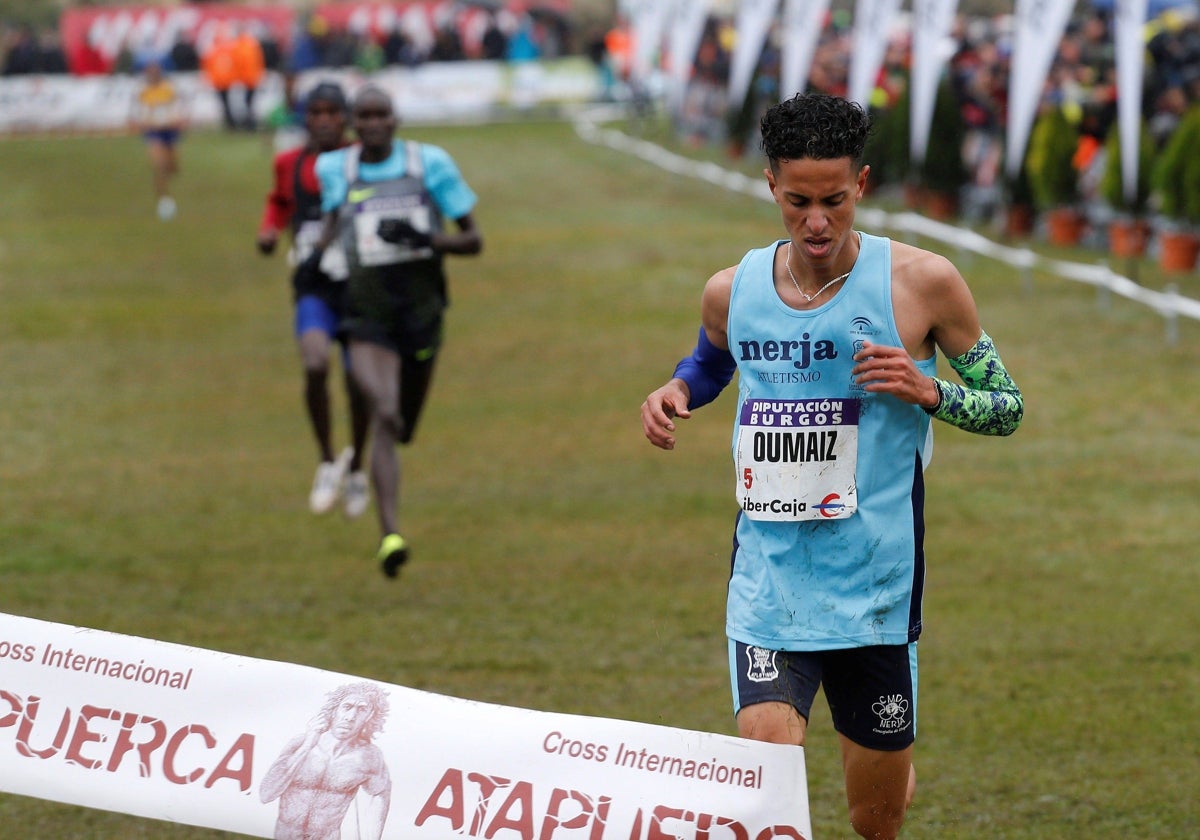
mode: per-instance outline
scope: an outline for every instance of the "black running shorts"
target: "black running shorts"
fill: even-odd
[[[870,749],[889,751],[904,749],[914,742],[916,729],[917,669],[916,644],[864,647],[841,650],[803,652],[770,650],[744,644],[731,639],[729,643],[730,668],[735,712],[754,703],[777,701],[789,704],[807,721],[818,687],[823,687],[835,729],[855,743]]]

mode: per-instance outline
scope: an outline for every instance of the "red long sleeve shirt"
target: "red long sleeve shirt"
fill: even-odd
[[[319,195],[319,185],[314,172],[316,153],[308,152],[305,146],[278,153],[273,162],[273,185],[267,196],[260,224],[260,232],[292,230],[292,220],[296,207],[295,185],[296,181],[296,167],[304,162],[299,175],[300,188],[315,195]]]

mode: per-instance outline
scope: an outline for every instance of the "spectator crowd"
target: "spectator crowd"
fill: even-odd
[[[317,11],[300,16],[286,44],[265,26],[246,25],[260,44],[266,70],[295,73],[322,67],[334,68],[355,67],[367,72],[387,66],[414,66],[427,62],[474,60],[524,60],[559,57],[574,52],[572,25],[566,16],[547,6],[518,14],[503,10],[488,10],[484,24],[465,38],[461,21],[451,16],[440,22],[428,37],[415,38],[395,21],[384,26],[368,25],[358,18],[347,22],[331,21]],[[24,23],[8,24],[0,19],[0,71],[3,75],[64,74],[72,72],[58,29],[39,29]],[[169,72],[192,72],[200,70],[211,44],[200,45],[182,35],[167,50],[158,48],[146,39],[141,44],[133,37],[123,44],[111,70],[117,73],[137,73],[151,60]]]
[[[287,81],[301,72],[323,67],[355,67],[366,74],[390,66],[479,59],[517,61],[586,53],[599,69],[604,95],[619,99],[643,89],[630,75],[632,33],[621,19],[606,33],[580,37],[565,14],[539,6],[519,14],[500,8],[464,27],[461,20],[448,17],[418,40],[396,20],[330,19],[316,12],[298,17],[285,44],[264,27],[239,33],[242,42],[254,32],[253,60],[241,59],[242,75],[235,78],[232,58],[223,73],[214,45],[198,46],[182,39],[157,55],[128,43],[114,62],[114,73],[138,73],[151,61],[168,71],[203,71],[220,96],[226,127],[253,128],[253,93],[263,72],[279,71]],[[1013,46],[1013,16],[960,17],[952,33],[955,48],[944,72],[965,134],[961,150],[968,176],[962,195],[963,215],[981,217],[993,210],[1001,197],[1010,65]],[[781,48],[778,31],[769,36],[763,48],[745,101],[728,102],[727,87],[736,35],[733,18],[713,15],[706,22],[683,95],[673,101],[671,116],[679,138],[691,145],[725,145],[736,156],[754,136],[760,114],[783,97],[779,87]],[[1111,9],[1081,5],[1061,39],[1043,94],[1042,108],[1058,108],[1068,115],[1079,135],[1076,165],[1082,199],[1095,197],[1104,160],[1104,140],[1117,117],[1117,90]],[[1142,116],[1155,150],[1161,150],[1188,108],[1200,102],[1200,19],[1195,6],[1181,5],[1159,13],[1145,25],[1146,56]],[[58,32],[0,24],[0,66],[4,75],[70,72]],[[809,89],[840,95],[847,94],[854,33],[850,11],[831,10],[817,42],[808,80]],[[893,29],[870,100],[877,122],[906,109],[912,32],[899,22]],[[230,102],[231,79],[245,92],[245,103]],[[886,184],[889,167],[880,165],[874,177]],[[658,55],[659,66],[666,67],[671,57]]]

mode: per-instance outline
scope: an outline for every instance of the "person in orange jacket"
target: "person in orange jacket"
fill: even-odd
[[[241,127],[250,132],[257,129],[257,119],[254,109],[255,94],[262,80],[265,70],[264,53],[260,42],[248,28],[244,28],[233,42],[233,59],[235,80],[242,87],[244,107],[244,112]]]
[[[232,131],[238,126],[232,110],[230,98],[230,91],[237,79],[236,65],[234,53],[234,40],[230,32],[223,25],[216,33],[211,46],[202,56],[201,69],[206,80],[216,93],[220,104],[224,127]]]

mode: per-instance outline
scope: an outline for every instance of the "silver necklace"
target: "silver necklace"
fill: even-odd
[[[814,293],[810,295],[802,291],[794,275],[790,266],[790,259],[792,251],[792,245],[789,241],[787,254],[785,265],[788,275],[796,290],[806,301],[811,303],[824,292],[834,285],[846,279],[851,272],[849,271],[842,275],[831,280]]]

